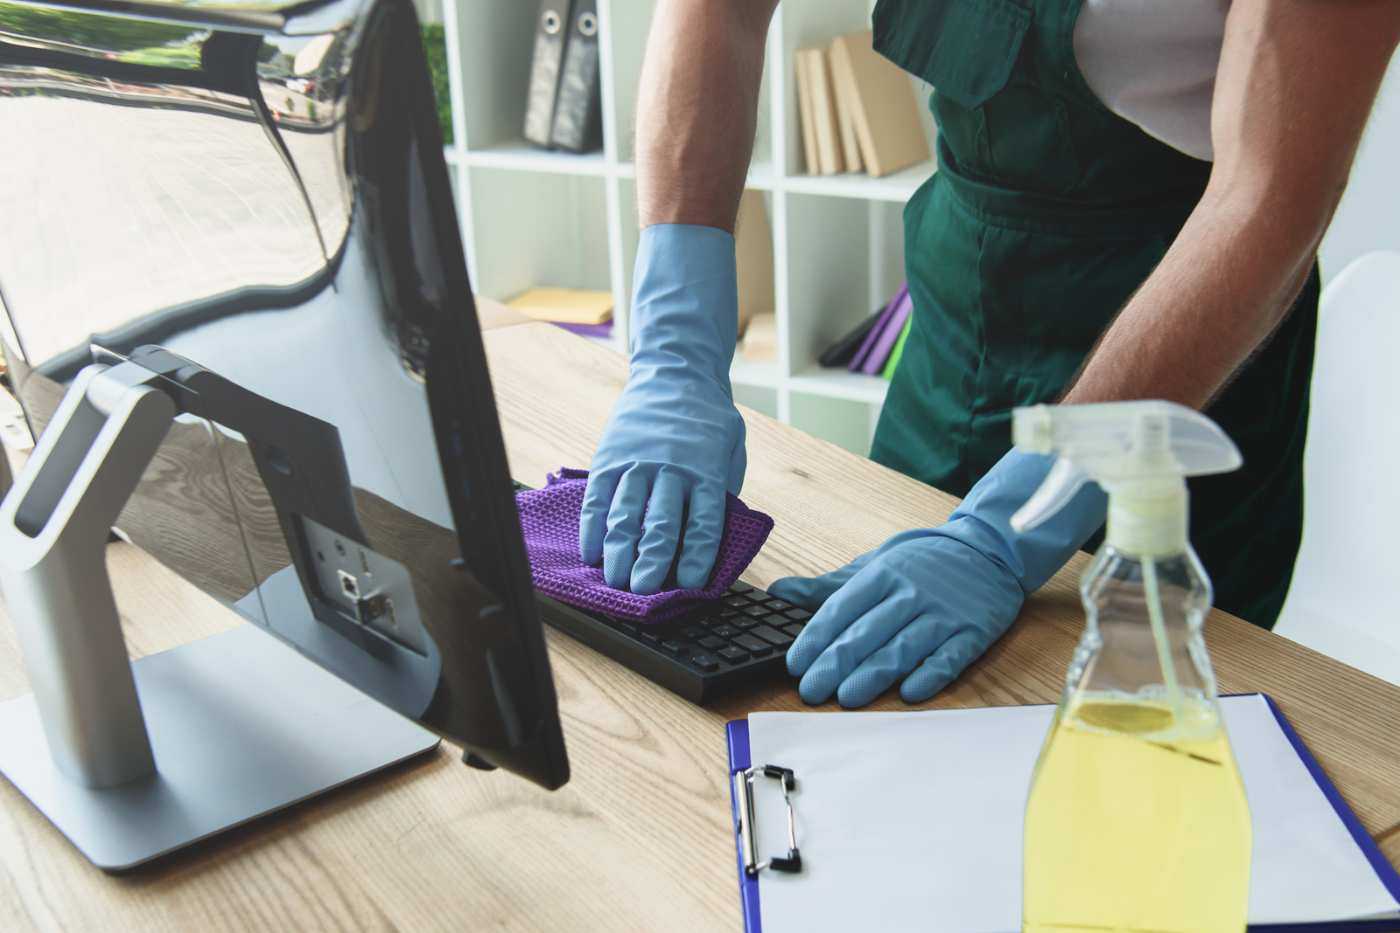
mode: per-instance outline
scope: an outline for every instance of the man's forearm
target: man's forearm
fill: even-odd
[[[1347,180],[1354,153],[1386,66],[1400,38],[1400,5],[1392,0],[1360,0],[1323,4],[1290,0],[1234,0],[1230,6],[1212,106],[1212,136],[1215,158],[1207,191],[1162,261],[1110,327],[1064,401],[1078,403],[1153,397],[1200,407],[1210,401],[1277,326],[1299,292]]]
[[[767,29],[777,0],[662,0],[656,8],[641,76],[636,128],[637,180],[640,225],[662,223],[698,224],[732,231],[752,151]]]
[[[1314,219],[1266,216],[1263,207],[1224,199],[1202,201],[1162,261],[1109,328],[1065,398],[1067,404],[1159,397],[1201,409],[1215,396],[1279,324],[1305,282],[1323,225]]]

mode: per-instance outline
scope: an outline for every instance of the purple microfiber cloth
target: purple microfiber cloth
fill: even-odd
[[[772,517],[749,508],[733,494],[727,496],[725,525],[713,573],[705,588],[672,588],[645,596],[607,586],[601,568],[586,565],[579,556],[579,527],[587,475],[585,470],[563,468],[556,474],[548,475],[546,487],[516,492],[517,507],[534,586],[540,592],[573,606],[641,622],[659,622],[679,615],[698,602],[720,598],[754,559],[774,525]]]

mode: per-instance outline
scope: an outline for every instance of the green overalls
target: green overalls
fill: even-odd
[[[874,11],[875,48],[934,87],[930,103],[938,128],[938,170],[905,207],[906,269],[914,306],[913,323],[875,435],[872,458],[942,489],[962,496],[1010,448],[1010,408],[1058,400],[1112,319],[1158,264],[1205,189],[1211,164],[1184,155],[1103,107],[1078,70],[1071,40],[1081,0],[880,0]],[[1288,589],[1302,524],[1302,465],[1319,282],[1316,267],[1284,323],[1207,410],[1241,448],[1245,466],[1234,474],[1191,480],[1191,540],[1215,584],[1217,605],[1262,626],[1272,626]]]

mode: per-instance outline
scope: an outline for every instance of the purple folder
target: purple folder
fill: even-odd
[[[552,322],[558,327],[579,335],[593,337],[607,337],[611,335],[613,326],[611,320],[597,324],[580,324],[564,322]]]
[[[912,310],[912,300],[906,287],[899,293],[894,311],[880,329],[876,340],[861,368],[862,372],[871,375],[879,375],[884,367]]]
[[[862,372],[867,359],[889,319],[894,313],[899,303],[908,291],[906,283],[895,294],[881,312],[879,317],[848,364],[847,369],[853,372]]]

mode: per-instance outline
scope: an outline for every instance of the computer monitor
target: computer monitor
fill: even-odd
[[[194,839],[431,747],[439,734],[465,747],[468,763],[510,770],[550,789],[569,776],[557,707],[469,283],[418,19],[408,0],[0,3],[0,215],[0,335],[15,390],[36,435],[53,423],[0,511],[4,587],[36,694],[0,710],[0,769],[103,867],[128,867]],[[214,648],[195,645],[134,664],[135,696],[93,527],[108,526],[250,622]],[[289,788],[253,801],[201,800],[198,823],[156,840],[133,840],[151,820],[173,819],[159,787],[179,771],[245,769],[205,799],[287,779]],[[176,761],[234,733],[261,766]],[[4,749],[23,731],[35,748],[47,746],[53,766],[39,775]],[[154,769],[140,751],[143,723],[154,748]],[[238,703],[249,703],[240,725],[226,722]]]

